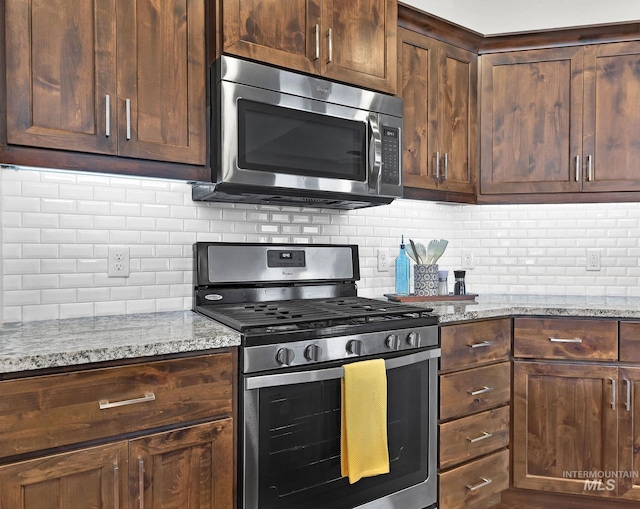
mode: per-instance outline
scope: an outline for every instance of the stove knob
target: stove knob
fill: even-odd
[[[417,332],[410,332],[407,336],[406,340],[409,345],[413,347],[417,347],[420,346],[420,334]]]
[[[362,355],[363,351],[363,342],[360,340],[352,340],[347,343],[346,348],[347,352],[351,354],[358,355]]]
[[[400,347],[400,342],[399,337],[395,334],[391,334],[386,338],[385,343],[388,348],[394,350],[398,350]]]
[[[294,351],[288,348],[282,348],[277,351],[276,357],[276,361],[281,365],[290,365],[293,361],[295,359],[295,355]]]
[[[319,361],[322,353],[322,349],[317,345],[310,345],[306,347],[304,353],[304,357],[309,361]]]

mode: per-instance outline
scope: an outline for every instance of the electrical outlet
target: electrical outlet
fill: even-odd
[[[388,250],[380,248],[377,251],[377,258],[378,272],[389,272],[389,255]]]
[[[586,260],[586,271],[597,271],[601,270],[601,255],[600,250],[596,249],[587,249]]]
[[[463,269],[472,269],[474,268],[474,264],[473,253],[470,251],[463,251],[462,254],[462,262],[461,264]]]
[[[108,250],[108,277],[129,277],[130,273],[130,258],[129,247],[125,246],[110,246]]]

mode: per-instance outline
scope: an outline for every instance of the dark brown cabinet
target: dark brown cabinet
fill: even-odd
[[[481,144],[481,194],[518,194],[640,191],[640,170],[637,163],[640,150],[633,134],[640,126],[634,107],[640,97],[640,41],[498,53],[482,55]]]
[[[397,0],[292,0],[285,2],[278,0],[226,0],[222,6],[222,51],[295,70],[320,75],[324,77],[394,94],[396,89],[397,25]]]
[[[465,194],[475,197],[478,155],[477,150],[477,54],[406,29],[399,29],[399,92],[404,102],[403,175],[406,197],[420,197],[420,193],[413,190],[432,190]]]
[[[5,4],[6,62],[7,144],[200,165],[206,164],[206,76],[205,1],[201,0],[154,2],[150,1],[100,0],[85,2],[7,0]]]

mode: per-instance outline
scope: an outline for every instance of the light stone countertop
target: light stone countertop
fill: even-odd
[[[240,345],[240,333],[192,311],[171,312],[41,321],[7,324],[0,327],[0,373],[6,373],[123,359],[188,352],[235,346]]]

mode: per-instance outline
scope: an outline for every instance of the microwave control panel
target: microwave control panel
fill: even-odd
[[[382,183],[395,185],[399,185],[400,181],[400,137],[398,128],[382,126],[382,175],[381,177]]]

